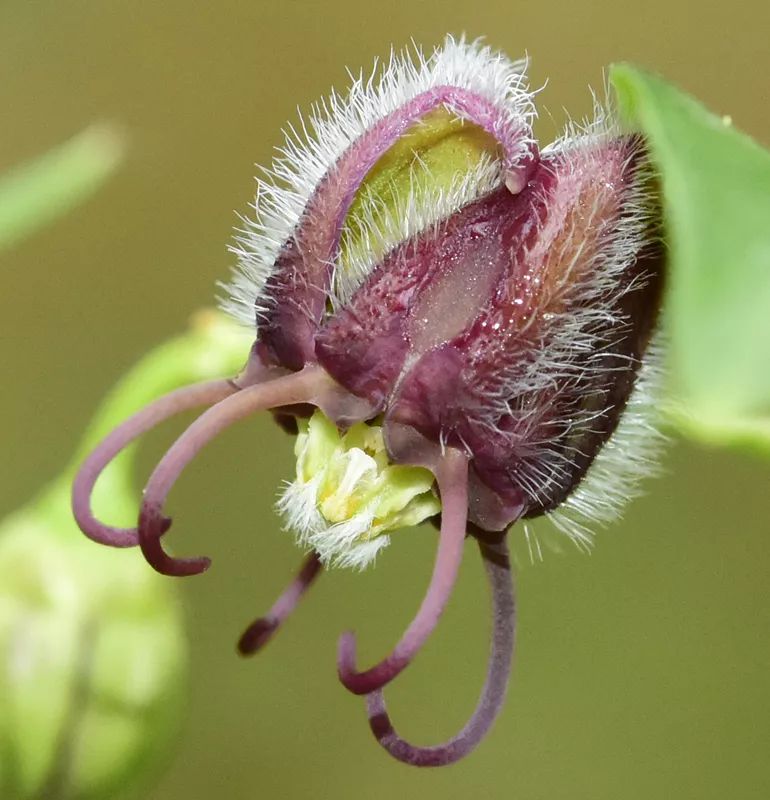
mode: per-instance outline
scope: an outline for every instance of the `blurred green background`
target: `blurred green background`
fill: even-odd
[[[170,501],[179,552],[215,556],[210,573],[184,582],[194,665],[188,720],[174,763],[147,800],[217,797],[426,798],[767,798],[770,794],[770,556],[767,464],[675,442],[665,458],[666,477],[648,483],[648,497],[631,505],[623,521],[601,535],[591,558],[570,552],[518,570],[519,640],[512,690],[502,718],[477,753],[454,768],[420,772],[391,761],[370,738],[361,702],[336,683],[334,656],[337,633],[352,626],[360,632],[362,663],[385,653],[416,607],[431,569],[435,537],[427,531],[399,534],[374,571],[325,575],[287,629],[253,662],[237,659],[233,642],[251,617],[267,608],[300,559],[271,509],[277,488],[292,472],[291,442],[264,417],[229,431],[191,468]],[[657,70],[770,146],[769,8],[765,0],[712,7],[693,2],[533,4],[428,2],[382,5],[224,0],[215,3],[6,0],[0,6],[0,172],[55,145],[96,120],[117,120],[130,136],[128,161],[96,198],[2,257],[0,275],[3,449],[7,456],[0,484],[0,516],[21,505],[66,462],[103,394],[143,352],[184,328],[191,311],[211,303],[215,280],[227,277],[232,258],[224,251],[236,216],[252,198],[254,163],[268,163],[284,123],[332,86],[345,87],[345,65],[357,69],[411,39],[432,47],[447,31],[481,35],[513,57],[529,52],[533,86],[550,80],[540,97],[539,136],[553,139],[568,112],[579,117],[591,109],[587,84],[601,87],[603,66],[622,58]],[[482,680],[487,648],[487,601],[478,559],[470,546],[458,589],[441,627],[415,665],[388,692],[396,724],[414,741],[430,742],[454,731],[472,709]],[[141,460],[148,470],[180,424],[152,435]]]

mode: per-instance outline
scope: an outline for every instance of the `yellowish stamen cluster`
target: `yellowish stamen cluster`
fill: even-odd
[[[309,420],[299,420],[299,434],[294,448],[297,459],[296,479],[287,489],[278,505],[288,528],[294,532],[300,545],[315,549],[324,563],[333,566],[364,567],[373,561],[378,552],[390,542],[389,531],[417,525],[440,511],[440,502],[431,489],[435,479],[427,468],[390,464],[380,426],[360,422],[341,434],[333,423],[319,410]]]

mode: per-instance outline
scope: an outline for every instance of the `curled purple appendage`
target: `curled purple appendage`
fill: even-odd
[[[458,573],[465,538],[468,501],[468,458],[459,451],[449,448],[438,464],[436,475],[442,506],[442,518],[438,550],[430,585],[417,614],[390,655],[373,667],[360,673],[356,669],[356,639],[351,631],[340,636],[338,647],[338,672],[341,682],[352,692],[359,695],[368,694],[393,680],[411,661],[434,629],[448,601]]]
[[[254,621],[241,636],[238,643],[238,650],[242,655],[247,656],[253,655],[265,645],[296,607],[300,599],[316,578],[322,569],[322,565],[319,556],[314,552],[307,556],[294,580],[289,584],[270,609],[267,614]]]
[[[172,558],[163,549],[160,543],[161,535],[171,526],[171,519],[162,515],[160,505],[143,503],[140,513],[138,525],[140,544],[144,556],[148,563],[157,571],[165,575],[177,577],[183,577],[201,573],[207,570],[211,562],[208,557],[185,558]]]
[[[503,540],[500,544],[490,545],[479,541],[491,592],[493,619],[491,649],[485,685],[473,714],[461,731],[443,744],[425,747],[412,745],[399,736],[394,729],[386,708],[382,690],[377,690],[367,696],[367,708],[370,727],[381,746],[397,760],[413,766],[432,767],[444,766],[460,760],[470,753],[485,737],[501,709],[505,699],[512,661],[515,636],[515,602],[511,578],[507,546]]]
[[[162,510],[167,495],[183,470],[207,442],[214,438],[227,427],[257,411],[300,403],[315,403],[317,397],[323,393],[325,373],[317,367],[307,367],[301,371],[245,388],[219,402],[196,419],[168,450],[151,475],[145,489],[138,524],[139,543],[148,562],[160,573],[173,576],[197,574],[208,568],[210,562],[207,558],[179,559],[169,556],[163,549],[160,541],[164,527]]]
[[[73,483],[72,496],[72,510],[77,523],[85,535],[97,542],[115,547],[129,547],[138,545],[138,532],[136,528],[121,528],[107,525],[94,518],[91,507],[91,498],[96,483],[100,475],[116,456],[140,436],[167,419],[179,413],[201,406],[217,403],[237,391],[237,387],[230,381],[221,379],[198,383],[170,392],[134,414],[104,438],[88,456],[80,467]],[[161,535],[169,527],[170,521],[161,521]]]

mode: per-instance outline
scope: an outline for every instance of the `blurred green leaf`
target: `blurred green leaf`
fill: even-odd
[[[9,247],[62,214],[96,190],[115,169],[124,154],[124,139],[113,125],[97,124],[86,129],[68,141],[32,161],[17,167],[0,178],[0,251]]]
[[[71,483],[80,455],[37,499],[0,522],[0,797],[4,800],[115,800],[142,788],[174,745],[186,685],[187,649],[176,583],[150,570],[137,550],[116,550],[91,543],[77,528],[70,509]],[[245,362],[253,336],[217,312],[200,312],[193,319],[190,331],[155,348],[125,375],[105,401],[85,437],[82,453],[123,419],[151,400],[185,383],[236,373]],[[95,509],[111,522],[135,518],[138,493],[133,481],[133,447],[107,468],[95,491]]]
[[[666,322],[670,337],[670,368],[676,405],[672,418],[686,434],[712,443],[738,445],[770,454],[770,154],[744,134],[734,129],[730,119],[715,116],[691,97],[657,77],[627,64],[613,65],[609,74],[622,114],[643,130],[662,179],[667,239],[671,248]]]

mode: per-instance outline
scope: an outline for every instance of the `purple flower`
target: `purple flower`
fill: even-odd
[[[432,766],[454,762],[469,752],[487,732],[504,699],[513,650],[514,610],[506,532],[517,521],[545,515],[581,548],[589,545],[588,523],[611,518],[629,495],[658,438],[647,415],[656,369],[655,348],[650,345],[658,311],[663,265],[654,182],[641,139],[621,131],[606,109],[541,152],[532,137],[533,99],[525,84],[524,67],[484,47],[449,39],[428,58],[393,58],[378,82],[359,79],[345,99],[336,95],[314,116],[304,144],[292,136],[257,195],[257,216],[236,239],[239,265],[226,305],[256,328],[256,341],[240,376],[179,389],[140,412],[107,437],[86,460],[73,486],[73,511],[86,536],[116,547],[139,545],[151,566],[164,574],[182,576],[205,571],[208,558],[171,558],[161,544],[171,521],[162,514],[166,495],[188,462],[222,429],[258,410],[272,409],[280,423],[297,433],[297,477],[279,507],[309,555],[297,577],[266,616],[256,621],[241,638],[242,653],[256,652],[271,637],[324,566],[364,566],[390,541],[389,531],[440,515],[439,542],[433,576],[422,606],[391,654],[370,669],[357,670],[353,633],[341,637],[338,658],[339,678],[352,693],[366,695],[371,727],[383,747],[403,762]],[[421,748],[408,744],[392,729],[381,690],[408,665],[433,630],[450,596],[467,536],[477,539],[493,595],[493,641],[487,682],[473,717],[458,735],[441,746]],[[170,415],[196,406],[210,406],[169,449],[148,480],[136,529],[116,529],[96,521],[90,510],[90,495],[98,475],[124,446]],[[420,169],[415,151],[408,178],[374,192],[372,175],[397,147],[442,109],[449,126],[457,117],[491,143],[486,152],[455,170]]]

